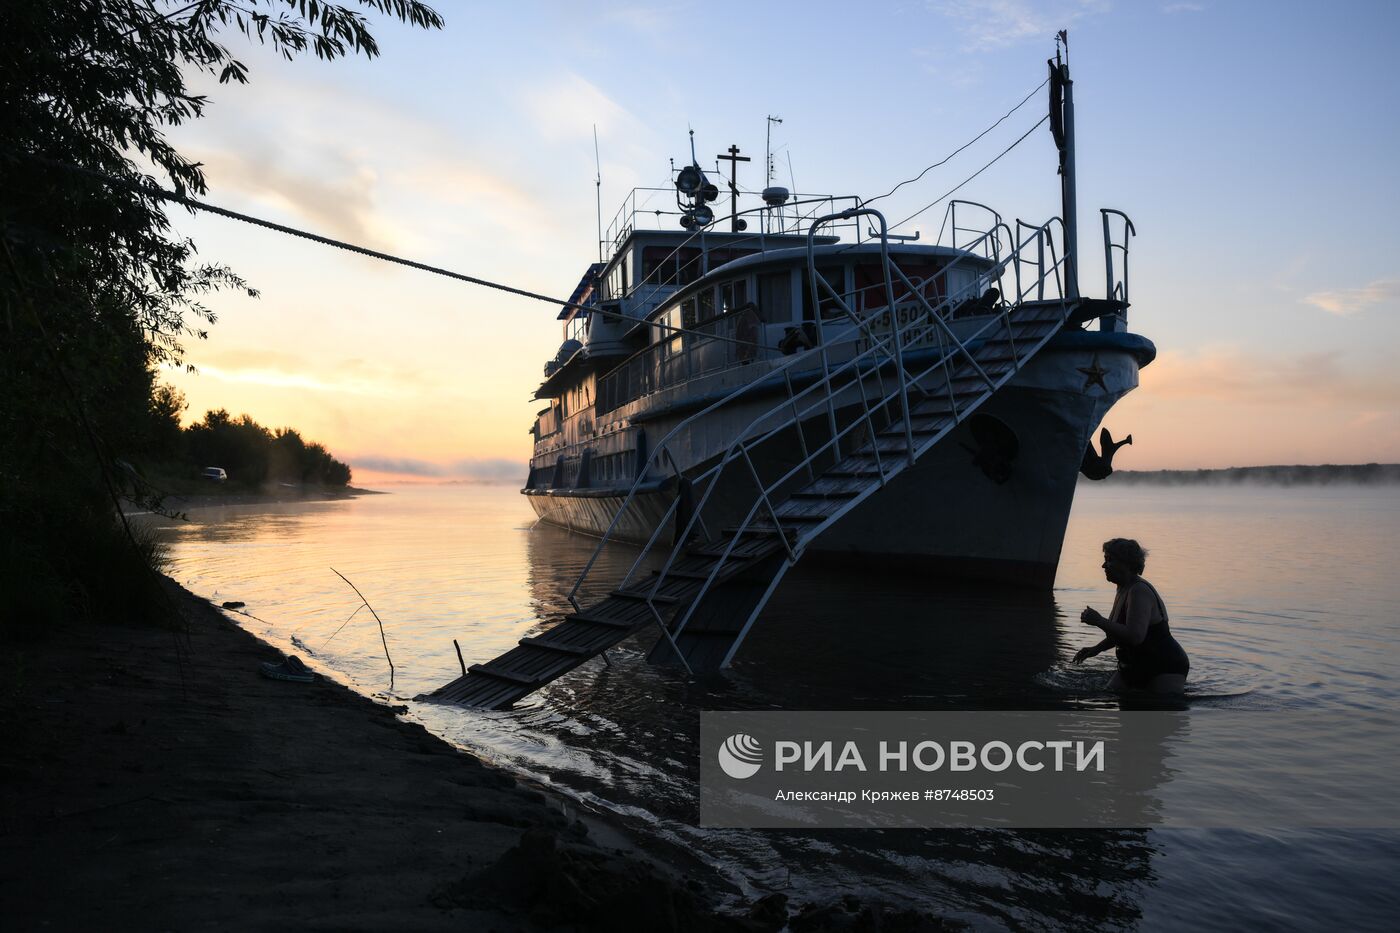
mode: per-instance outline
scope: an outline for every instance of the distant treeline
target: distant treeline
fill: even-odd
[[[1384,464],[1370,463],[1357,465],[1289,465],[1227,468],[1221,469],[1138,471],[1115,471],[1106,481],[1122,484],[1180,485],[1228,485],[1253,484],[1292,486],[1297,485],[1377,485],[1400,484],[1400,464]]]
[[[245,414],[235,418],[223,409],[208,411],[202,420],[183,429],[180,433],[176,452],[189,468],[220,467],[227,472],[229,481],[250,485],[269,483],[300,483],[343,486],[351,481],[351,467],[333,457],[322,444],[304,440],[296,430],[291,428],[267,429]]]
[[[160,373],[188,365],[182,341],[203,338],[216,319],[208,298],[219,290],[254,298],[258,291],[226,265],[209,259],[179,231],[158,188],[201,197],[208,190],[201,163],[182,153],[167,133],[198,120],[209,104],[206,87],[236,88],[248,80],[246,47],[268,48],[287,61],[313,54],[319,60],[378,56],[372,19],[437,30],[443,19],[420,0],[350,0],[316,3],[275,0],[200,0],[194,3],[105,2],[61,3],[7,2],[0,5],[0,310],[0,637],[28,638],[65,629],[73,620],[102,619],[183,625],[160,576],[163,548],[152,529],[121,519],[124,506],[158,507],[159,493],[195,483],[188,465],[225,467],[232,482],[281,480],[346,483],[350,469],[290,431],[268,432],[247,419],[207,418],[202,428],[181,429],[179,393],[158,384]],[[6,664],[7,682],[18,682],[19,666]]]

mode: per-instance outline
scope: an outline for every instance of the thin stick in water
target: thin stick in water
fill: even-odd
[[[365,607],[369,609],[378,623],[382,642],[391,673],[391,685],[394,678],[395,668],[389,653],[387,642],[382,621],[368,601],[353,583],[332,566],[331,570],[352,588],[361,599]]]
[[[321,649],[323,650],[328,643],[357,615],[367,604],[363,604],[355,610],[322,644]]]

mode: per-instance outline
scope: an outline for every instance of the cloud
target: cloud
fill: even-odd
[[[1142,374],[1143,395],[1156,399],[1208,399],[1222,402],[1305,407],[1332,406],[1359,406],[1369,411],[1384,406],[1400,406],[1400,380],[1390,375],[1362,371],[1342,358],[1340,351],[1321,351],[1284,355],[1269,355],[1243,351],[1235,347],[1212,347],[1190,355],[1165,352]]]
[[[318,362],[276,351],[232,349],[209,354],[198,365],[199,373],[210,378],[227,382],[348,395],[393,398],[413,397],[435,388],[436,382],[416,369],[397,367],[358,358]]]
[[[270,201],[300,216],[317,232],[380,250],[388,246],[374,230],[376,172],[345,153],[331,149],[320,153],[315,170],[299,171],[292,167],[270,147],[250,139],[236,154],[220,149],[191,150],[191,155],[204,164],[212,191],[234,189],[259,200]]]
[[[233,95],[217,87],[207,89],[220,100],[216,118],[181,128],[175,139],[183,151],[205,164],[213,203],[225,203],[231,194],[295,215],[292,225],[375,249],[430,262],[465,243],[503,239],[499,232],[506,229],[518,246],[532,247],[543,238],[564,233],[549,193],[509,180],[521,177],[523,166],[477,151],[473,140],[416,114],[414,110],[370,95],[350,98],[336,85],[298,78],[296,98],[289,100],[270,82],[257,82]],[[443,211],[443,200],[470,205],[470,211]],[[612,104],[609,120],[622,110]],[[248,213],[267,213],[249,206]]]
[[[1166,14],[1201,12],[1205,10],[1205,6],[1203,4],[1191,2],[1174,2],[1163,5],[1162,12]]]
[[[455,461],[449,465],[449,475],[473,479],[502,481],[507,480],[523,480],[528,473],[528,465],[523,462],[502,458],[484,458],[482,459],[463,459]]]
[[[565,73],[522,91],[522,103],[532,118],[536,129],[545,139],[558,140],[586,138],[591,141],[595,124],[601,137],[613,134],[621,137],[638,128],[638,121],[623,107],[614,101],[595,85],[575,73]]]
[[[371,455],[349,457],[352,468],[388,473],[434,478],[443,476],[445,472],[441,465],[420,459]]]
[[[522,481],[528,472],[528,466],[522,462],[503,458],[460,459],[447,463],[442,463],[420,459],[369,454],[350,457],[349,462],[353,469],[404,475],[430,479],[455,480],[472,480],[482,482]]]
[[[410,169],[393,171],[388,178],[398,187],[431,199],[438,205],[453,204],[470,208],[470,215],[481,219],[481,228],[506,229],[515,234],[520,241],[537,243],[550,237],[564,237],[576,232],[564,225],[550,203],[505,177],[467,163],[433,159],[416,164]]]
[[[1054,0],[1050,2],[1036,2],[1032,0],[933,0],[931,6],[934,11],[957,22],[959,31],[971,50],[982,51],[1005,47],[1034,37],[1048,42],[1059,29],[1067,28],[1082,17],[1107,11],[1110,5],[1108,0]]]
[[[658,5],[654,4],[636,5],[624,5],[606,9],[602,14],[605,19],[651,37],[658,38],[673,31],[678,24],[684,24],[692,21],[686,4]]]
[[[1393,307],[1400,306],[1400,279],[1382,279],[1357,288],[1315,292],[1306,296],[1305,301],[1331,314],[1342,316],[1354,314],[1373,306],[1382,305]]]

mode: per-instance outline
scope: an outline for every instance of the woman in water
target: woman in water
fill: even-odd
[[[1135,540],[1116,538],[1103,543],[1103,567],[1107,580],[1117,585],[1117,593],[1108,618],[1091,607],[1086,607],[1081,614],[1081,622],[1101,628],[1107,637],[1096,645],[1080,650],[1073,659],[1079,664],[1111,647],[1116,648],[1119,670],[1109,682],[1109,688],[1115,690],[1147,690],[1158,693],[1180,693],[1184,691],[1189,662],[1186,653],[1170,633],[1165,605],[1154,587],[1140,576],[1145,567],[1146,552]]]

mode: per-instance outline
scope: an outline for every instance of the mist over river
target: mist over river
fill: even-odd
[[[1102,540],[1134,536],[1151,552],[1145,573],[1166,599],[1173,632],[1190,655],[1189,717],[1246,709],[1265,717],[1305,712],[1383,716],[1400,712],[1400,584],[1394,550],[1400,538],[1400,487],[1114,486],[1111,481],[1080,486],[1053,594],[936,587],[921,579],[794,571],[784,583],[727,674],[695,681],[643,662],[654,633],[645,632],[537,693],[510,712],[487,713],[406,701],[458,676],[455,638],[467,664],[487,661],[567,611],[567,593],[596,542],[539,524],[515,488],[495,486],[400,486],[356,500],[196,509],[187,522],[151,518],[172,548],[172,576],[201,596],[247,603],[240,624],[334,679],[409,707],[407,716],[463,747],[620,818],[708,861],[750,896],[781,890],[797,902],[845,894],[882,895],[989,928],[1391,928],[1400,906],[1393,880],[1400,871],[1400,830],[1241,829],[770,831],[696,827],[697,727],[702,709],[1115,709],[1122,701],[1101,689],[1113,669],[1111,652],[1077,668],[1069,659],[1099,633],[1077,621],[1086,603],[1107,612],[1114,592],[1100,570]],[[606,552],[580,602],[602,594],[636,556],[625,545]],[[382,617],[396,670],[392,686],[376,621],[331,567],[352,580]],[[1287,768],[1259,769],[1260,793],[1288,794]]]

